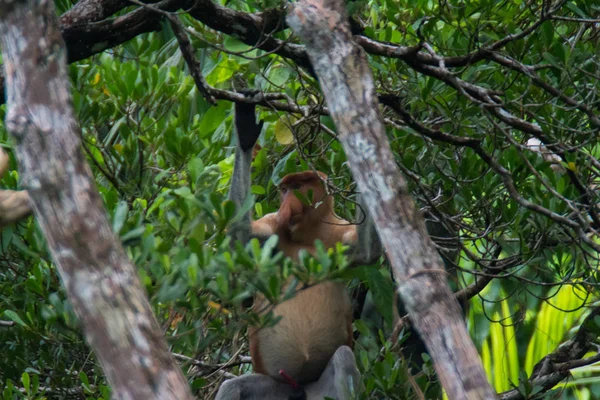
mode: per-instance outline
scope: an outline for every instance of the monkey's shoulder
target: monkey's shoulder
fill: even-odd
[[[321,240],[329,248],[334,247],[337,243],[341,243],[345,245],[353,245],[357,243],[358,235],[356,225],[342,219],[338,219],[335,223],[324,226],[326,227],[325,232],[320,232],[316,238]]]

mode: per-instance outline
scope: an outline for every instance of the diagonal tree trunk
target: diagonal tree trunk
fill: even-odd
[[[423,339],[434,361],[438,376],[450,399],[487,399],[497,397],[488,382],[475,347],[470,338],[459,307],[448,286],[443,263],[426,231],[424,221],[409,193],[406,182],[401,175],[387,140],[371,73],[362,49],[353,43],[343,2],[339,0],[301,0],[291,6],[287,19],[289,25],[305,44],[314,69],[318,77],[354,176],[372,214],[392,267],[398,290],[414,325]]]
[[[14,137],[24,185],[28,190],[36,217],[44,233],[70,299],[83,325],[86,337],[102,365],[113,391],[113,397],[120,399],[192,399],[187,382],[168,350],[160,328],[153,314],[134,267],[110,227],[106,213],[81,149],[79,127],[73,115],[66,65],[65,47],[58,26],[52,0],[0,0],[0,37],[7,87],[7,110],[6,127]]]

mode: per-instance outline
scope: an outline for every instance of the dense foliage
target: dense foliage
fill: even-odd
[[[467,322],[495,389],[503,392],[517,386],[523,394],[532,395],[541,389],[526,383],[534,365],[577,329],[597,298],[600,213],[597,208],[600,177],[600,62],[598,48],[600,10],[594,0],[548,2],[502,1],[380,1],[349,1],[348,9],[363,38],[381,99],[389,138],[398,163],[411,184],[414,196],[427,215],[450,232],[456,291],[486,279],[492,282],[470,293]],[[246,249],[231,246],[225,232],[237,212],[226,200],[233,163],[232,103],[222,99],[212,107],[197,90],[169,24],[163,23],[160,31],[146,34],[70,66],[74,103],[82,130],[85,149],[114,227],[138,270],[173,352],[178,355],[199,398],[211,397],[226,376],[250,371],[245,327],[257,317],[241,306],[257,290],[276,301],[283,278],[293,273],[301,281],[311,276],[346,279],[353,288],[362,282],[374,290],[372,297],[385,322],[357,320],[356,358],[365,377],[365,398],[414,398],[421,390],[428,399],[437,388],[431,364],[410,371],[389,335],[393,328],[391,279],[385,265],[349,269],[341,248],[294,265],[271,253],[272,240],[263,251],[255,241]],[[16,324],[0,327],[2,398],[109,398],[109,389],[82,336],[38,227],[31,218],[0,231],[0,318]],[[266,126],[253,165],[254,213],[257,217],[277,209],[276,183],[287,173],[312,168],[326,172],[332,180],[340,215],[352,219],[354,186],[331,120],[319,110],[324,101],[315,78],[294,59],[243,43],[184,13],[178,16],[187,28],[207,84],[228,91],[244,85],[279,94],[310,111],[303,116],[273,107],[260,108]],[[584,367],[565,385],[543,395],[565,398],[600,398],[599,367]],[[226,7],[246,13],[281,7],[280,1],[233,1],[223,2]],[[17,162],[1,183],[6,188],[18,188]],[[397,57],[372,43],[398,49],[416,45],[413,51]],[[295,41],[288,30],[273,32],[275,39]],[[12,144],[1,124],[0,141],[8,149]],[[56,1],[60,14],[73,7],[69,1]],[[546,147],[532,146],[531,138],[541,141]]]

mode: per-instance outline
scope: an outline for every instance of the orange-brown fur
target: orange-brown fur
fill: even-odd
[[[333,354],[340,345],[352,345],[352,313],[351,304],[345,285],[337,282],[324,282],[297,293],[295,297],[274,307],[273,312],[275,316],[282,316],[281,320],[273,327],[250,330],[250,351],[255,372],[262,373],[279,379],[279,371],[283,370],[299,383],[307,383],[318,379]],[[315,252],[314,242],[317,238],[322,241],[327,249],[339,242],[351,244],[355,242],[357,235],[355,226],[335,216],[333,209],[334,204],[332,196],[327,194],[322,181],[327,178],[324,173],[302,172],[288,175],[280,183],[281,197],[281,204],[278,212],[266,216],[252,223],[252,231],[262,236],[276,233],[279,237],[279,248],[286,256],[297,260],[299,250],[306,249],[310,254]],[[312,205],[303,204],[293,193],[297,190],[308,199],[308,192],[312,189]],[[264,304],[265,299],[257,299],[256,304]]]

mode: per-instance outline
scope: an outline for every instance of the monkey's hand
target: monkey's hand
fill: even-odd
[[[0,190],[0,227],[7,225],[20,220],[29,215],[32,211],[30,203],[30,199],[27,191]]]
[[[31,213],[31,206],[28,192],[26,191],[0,190],[0,227],[10,224],[23,218]],[[9,158],[5,151],[0,147],[0,178],[2,177],[8,168]]]
[[[235,124],[239,142],[242,149],[245,152],[251,151],[254,147],[261,132],[263,125],[263,121],[256,122],[255,103],[235,102]],[[257,90],[245,89],[247,90],[240,91],[245,97],[250,99],[260,92]]]

